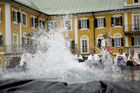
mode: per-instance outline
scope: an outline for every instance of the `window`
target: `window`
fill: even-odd
[[[64,24],[65,30],[69,31],[72,30],[72,21],[71,20],[68,20],[64,21]]]
[[[75,48],[75,42],[76,41],[72,40],[70,42],[70,47],[73,51]]]
[[[35,28],[35,17],[32,16],[31,19],[31,27],[34,28]]]
[[[57,29],[57,22],[55,21],[49,21],[47,24],[47,31],[56,31]]]
[[[87,40],[82,40],[82,52],[85,53],[83,52],[88,52],[87,49],[88,51],[87,46]]]
[[[2,17],[1,19],[2,16],[1,15],[2,11],[1,13],[1,7],[0,10],[0,24],[1,22]]]
[[[27,49],[28,51],[29,47],[29,39],[26,37],[22,37],[22,45],[23,49]]]
[[[40,28],[44,30],[45,30],[45,21],[41,20],[40,21]]]
[[[97,47],[100,48],[101,48],[101,43],[103,39],[98,39]]]
[[[120,47],[121,45],[121,38],[114,38],[114,47]]]
[[[26,26],[27,24],[27,17],[25,13],[22,13],[22,25]]]
[[[140,15],[136,15],[132,16],[134,17],[134,23],[133,21],[134,25],[133,29],[136,30],[140,30]]]
[[[18,46],[18,35],[14,34],[13,37],[13,51],[16,52],[17,52]]]
[[[89,42],[88,37],[84,35],[84,36],[81,37],[81,53],[84,54],[88,54],[89,50]]]
[[[0,35],[0,47],[4,46],[3,45],[3,37],[4,36]]]
[[[12,19],[13,23],[17,23],[17,10],[13,9],[12,12]]]
[[[113,16],[115,17],[111,17],[111,23],[112,27],[117,26],[122,26],[122,16]]]
[[[138,3],[138,0],[134,0],[134,3]]]
[[[98,28],[102,28],[105,27],[105,18],[96,18],[95,21],[96,26],[94,27]]]
[[[30,52],[35,53],[37,49],[37,44],[35,39],[31,39],[30,42]]]
[[[140,46],[140,37],[134,37],[134,45],[136,46]]]
[[[112,40],[112,46],[115,47],[123,47],[124,43],[123,45],[123,39],[121,34],[120,33],[116,33],[113,39]]]
[[[79,29],[88,29],[89,27],[89,19],[80,19],[79,22]]]

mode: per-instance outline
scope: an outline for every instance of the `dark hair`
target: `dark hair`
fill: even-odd
[[[95,54],[96,50],[93,49],[92,52],[93,50]]]
[[[122,50],[123,52],[123,49],[119,49],[120,52]]]

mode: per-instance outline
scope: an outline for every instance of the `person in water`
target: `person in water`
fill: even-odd
[[[77,51],[76,58],[77,61],[78,59],[78,62],[84,62],[83,58],[80,53],[81,52]]]
[[[120,67],[121,66],[125,66],[127,61],[127,56],[126,58],[125,52],[124,54],[122,49],[119,49],[119,52],[116,56],[115,61],[116,65]]]
[[[91,66],[89,67],[97,66],[99,62],[100,59],[98,55],[94,53],[97,51],[93,50],[92,50],[90,55],[88,56],[87,63]]]
[[[113,52],[112,43],[112,39],[109,37],[107,31],[103,36],[104,38],[101,43],[102,53],[102,63],[104,63],[108,61],[112,61]]]
[[[130,66],[140,66],[140,62],[137,52],[136,54],[133,48],[130,50],[130,53],[128,57],[127,65]]]

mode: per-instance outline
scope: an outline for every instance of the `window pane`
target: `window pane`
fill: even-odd
[[[104,18],[97,18],[97,23],[98,27],[104,27]]]
[[[0,35],[0,47],[2,47],[3,41],[2,35]]]
[[[81,29],[87,29],[87,20],[89,19],[81,19]]]
[[[88,47],[87,43],[88,45],[87,40],[82,40],[82,51],[83,53],[86,52],[84,53],[88,52]]]
[[[140,30],[140,15],[134,15],[134,30]]]
[[[120,17],[115,17],[115,26],[120,26]]]
[[[72,24],[70,20],[66,20],[68,21],[65,21],[65,30],[71,30],[72,28]]]
[[[116,47],[120,47],[121,45],[121,38],[114,38],[114,46]]]
[[[138,0],[134,0],[134,3],[138,3]]]
[[[26,14],[22,14],[22,21],[23,25],[26,25]]]

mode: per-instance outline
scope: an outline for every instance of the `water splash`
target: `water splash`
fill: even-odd
[[[27,72],[9,73],[3,75],[3,79],[8,78],[27,79],[38,79],[60,81],[71,83],[78,83],[78,82],[82,83],[97,80],[109,80],[109,82],[112,78],[112,82],[114,80],[119,80],[121,75],[120,74],[120,70],[112,64],[109,64],[112,62],[105,62],[107,63],[104,69],[105,70],[95,67],[91,68],[85,63],[78,63],[76,59],[75,61],[74,55],[71,52],[67,44],[68,44],[68,40],[65,39],[64,35],[62,35],[63,29],[62,30],[54,31],[52,31],[48,33],[43,33],[39,38],[35,38],[37,39],[38,48],[36,53],[34,54],[26,54],[26,59],[28,71]]]

